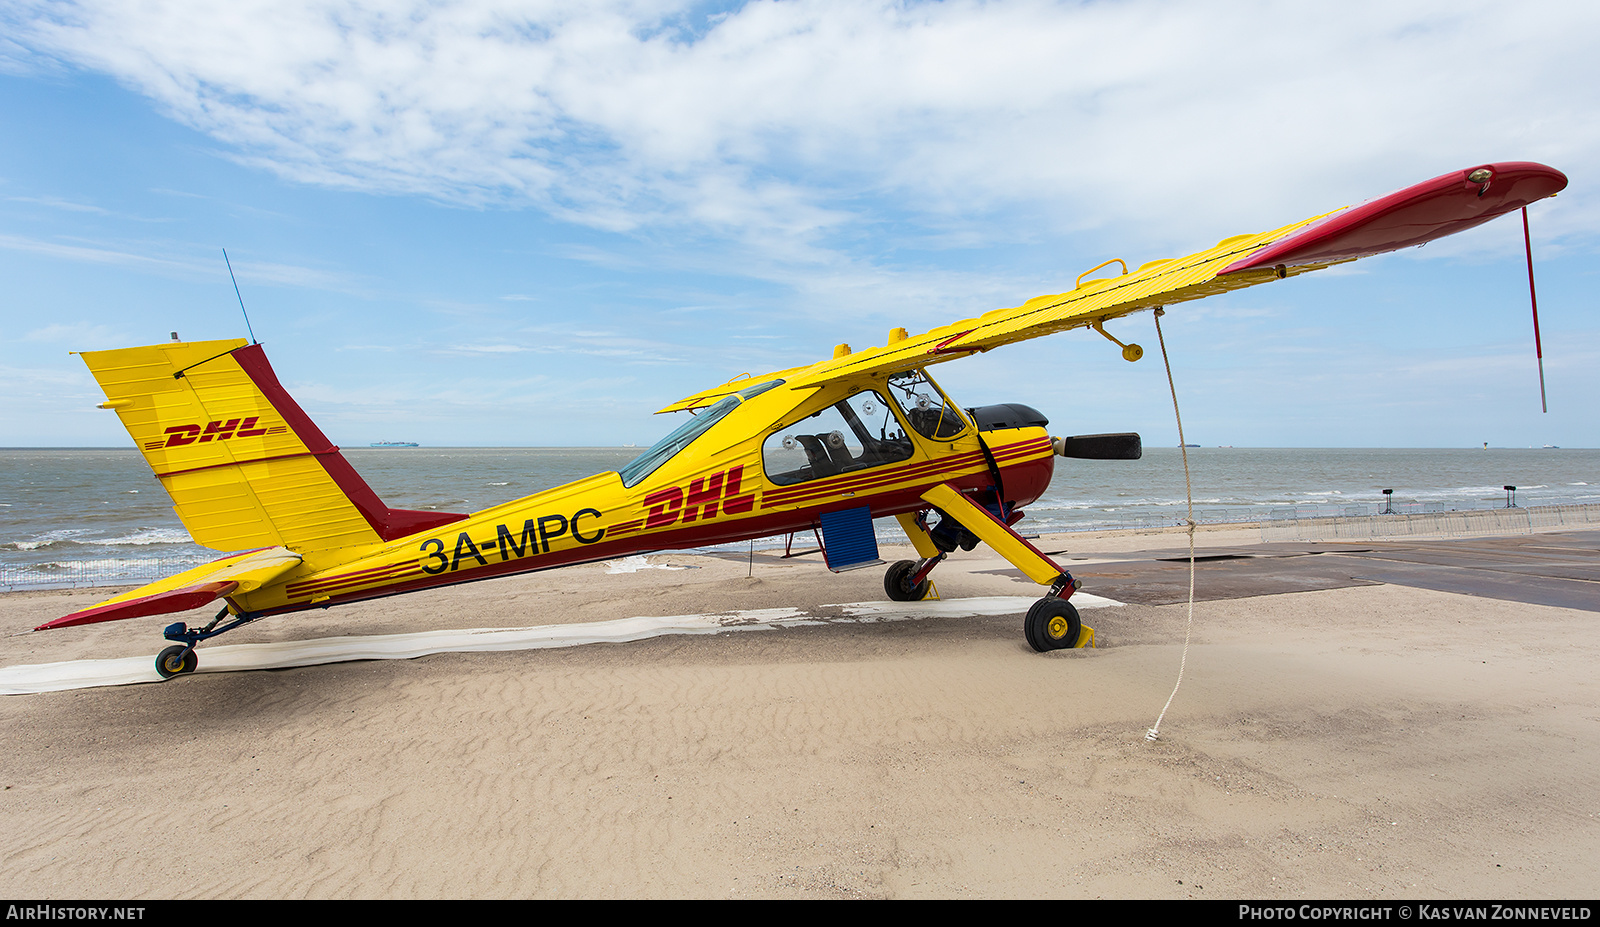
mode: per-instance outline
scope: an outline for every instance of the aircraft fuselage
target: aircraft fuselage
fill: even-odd
[[[872,519],[928,509],[923,493],[943,483],[993,503],[993,474],[999,471],[1009,511],[1032,503],[1050,485],[1054,454],[1044,427],[1005,428],[981,432],[922,375],[922,399],[948,420],[920,432],[883,378],[865,378],[808,389],[770,388],[757,390],[632,485],[625,485],[624,471],[602,473],[479,512],[460,520],[396,539],[368,551],[307,552],[304,563],[280,583],[229,599],[238,611],[264,615],[296,611],[442,586],[663,550],[691,548],[815,529],[825,513],[866,507]],[[830,432],[807,435],[806,431],[845,422]],[[866,423],[863,408],[876,419]]]

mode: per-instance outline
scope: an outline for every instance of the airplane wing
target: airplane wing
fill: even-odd
[[[910,370],[1073,328],[1088,327],[1138,311],[1219,294],[1438,239],[1472,227],[1556,193],[1567,186],[1567,177],[1557,170],[1534,162],[1501,162],[1452,172],[1361,204],[1261,233],[1226,238],[1211,248],[1181,258],[1151,261],[1117,276],[1079,281],[1070,292],[1037,297],[1018,307],[999,309],[912,336],[896,328],[886,346],[847,353],[842,345],[831,360],[755,377],[745,376],[690,396],[659,411],[667,412],[698,408],[755,383],[781,378],[793,386],[817,386],[835,379],[863,374],[884,375]]]
[[[202,606],[225,596],[252,591],[271,582],[299,565],[303,558],[283,547],[274,547],[229,556],[127,592],[97,605],[48,622],[33,630],[42,630],[184,611]]]

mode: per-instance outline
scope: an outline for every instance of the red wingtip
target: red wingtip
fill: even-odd
[[[1504,162],[1476,166],[1440,176],[1347,209],[1260,250],[1224,268],[1220,274],[1263,267],[1330,262],[1368,256],[1417,245],[1460,232],[1559,192],[1569,184],[1566,175],[1551,167],[1532,162]]]

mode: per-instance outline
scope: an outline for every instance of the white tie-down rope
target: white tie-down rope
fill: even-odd
[[[1188,614],[1183,651],[1177,680],[1155,723],[1146,733],[1146,741],[1156,741],[1159,736],[1159,727],[1181,684],[1186,664],[1194,613],[1195,561],[1195,537],[1196,525],[1193,514],[1192,485],[1180,413],[1168,357],[1160,322],[1165,310],[1159,307],[1154,310],[1157,332],[1173,402],[1185,475],[1187,510],[1187,530],[1189,545],[1189,577]]]

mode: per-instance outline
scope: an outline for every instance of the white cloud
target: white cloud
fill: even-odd
[[[63,324],[53,324],[29,331],[20,337],[18,341],[71,346],[72,351],[92,350],[121,346],[126,343],[128,336],[124,331],[105,325],[82,321]]]
[[[227,269],[219,248],[214,257],[195,254],[195,245],[178,242],[104,242],[88,240],[73,242],[50,241],[29,237],[0,233],[0,248],[70,261],[134,268],[175,279],[210,280],[226,277]],[[234,260],[234,270],[239,281],[342,292],[360,296],[370,296],[374,289],[352,275],[275,262]]]
[[[8,197],[8,201],[28,203],[74,212],[92,213],[102,215],[111,215],[109,211],[97,206],[69,201],[54,197]]]
[[[20,38],[36,51],[116,76],[250,162],[303,182],[430,196],[451,202],[533,204],[557,216],[605,229],[684,228],[733,237],[776,261],[826,263],[851,233],[869,225],[916,223],[930,236],[989,217],[989,239],[1118,226],[1150,247],[1205,245],[1207,237],[1272,226],[1480,160],[1544,159],[1576,176],[1600,168],[1591,89],[1600,84],[1600,7],[1585,3],[1504,5],[1466,1],[1327,5],[1265,2],[983,3],[753,2],[711,17],[676,3],[416,2],[88,0],[17,5]],[[1600,225],[1585,188],[1575,187],[1543,226],[1544,234],[1592,234]]]
[[[135,253],[120,246],[106,246],[99,243],[72,244],[46,241],[17,235],[0,234],[0,248],[51,257],[89,263],[130,266],[174,276],[184,277],[202,274],[204,270],[196,263],[189,260]]]

